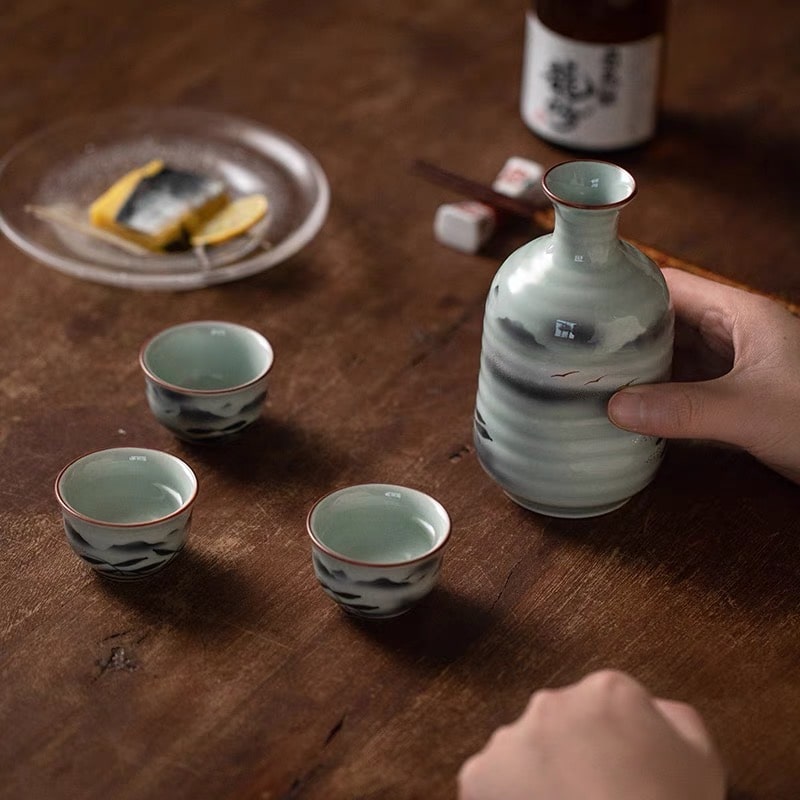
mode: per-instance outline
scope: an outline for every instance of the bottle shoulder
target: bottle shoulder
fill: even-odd
[[[552,232],[534,239],[512,252],[502,263],[496,273],[493,284],[506,284],[512,294],[523,294],[527,291],[537,291],[561,285],[568,290],[580,291],[592,288],[612,290],[626,284],[642,287],[644,291],[659,296],[668,303],[668,290],[662,274],[655,262],[636,247],[623,239],[618,239],[603,263],[572,259],[568,253],[558,252]]]
[[[499,268],[490,288],[486,305],[486,316],[521,326],[535,336],[561,329],[587,333],[587,340],[601,336],[609,343],[630,340],[646,332],[671,327],[672,315],[668,289],[660,271],[653,261],[627,242],[620,241],[614,257],[602,266],[565,265],[554,252],[552,235],[544,235],[513,252]]]

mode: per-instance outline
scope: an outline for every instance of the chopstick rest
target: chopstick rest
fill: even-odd
[[[437,241],[447,246],[465,253],[475,253],[491,239],[498,225],[498,214],[491,206],[476,200],[464,200],[440,205],[437,209],[434,220],[434,234]],[[539,163],[517,156],[508,158],[492,184],[494,191],[509,197],[542,204],[545,200],[541,187],[541,179],[545,169]]]

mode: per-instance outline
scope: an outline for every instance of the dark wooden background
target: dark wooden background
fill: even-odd
[[[261,798],[453,798],[457,768],[497,726],[515,717],[536,687],[565,684],[600,666],[626,669],[658,693],[696,703],[718,739],[739,799],[793,800],[800,790],[800,490],[739,452],[698,443],[673,444],[656,481],[620,511],[591,521],[550,520],[514,507],[481,471],[470,445],[484,295],[499,261],[530,233],[514,228],[474,258],[443,248],[431,238],[433,211],[451,195],[408,174],[411,159],[422,157],[486,182],[515,153],[550,165],[567,157],[528,134],[517,113],[525,4],[520,0],[258,1],[11,0],[0,17],[0,151],[69,114],[125,105],[190,105],[249,117],[295,136],[318,156],[332,183],[330,219],[313,243],[282,266],[246,281],[190,293],[135,292],[81,282],[30,260],[3,239],[0,248],[0,797],[19,799]],[[793,0],[728,3],[675,0],[670,21],[663,121],[658,139],[644,151],[619,158],[638,178],[641,193],[623,215],[622,233],[793,301],[800,299],[798,212],[800,105],[800,6]],[[385,624],[348,620],[318,589],[311,570],[303,518],[313,500],[332,488],[369,481],[399,482],[429,491],[448,507],[455,529],[438,589],[410,615]],[[94,577],[68,550],[51,491],[63,463],[89,449],[132,444],[161,448],[188,459],[202,482],[189,548],[161,577],[119,587]],[[184,446],[159,427],[147,412],[136,356],[141,340],[168,324],[211,316],[248,324],[268,335],[277,352],[264,420],[236,445],[207,449]]]

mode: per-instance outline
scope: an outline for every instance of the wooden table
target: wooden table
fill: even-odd
[[[289,262],[249,280],[188,293],[137,292],[82,282],[49,269],[0,241],[0,444],[3,464],[0,557],[0,797],[32,799],[235,798],[452,798],[458,766],[499,725],[515,717],[536,687],[565,684],[602,665],[628,670],[659,694],[696,703],[720,742],[738,799],[790,800],[800,788],[800,490],[741,453],[700,443],[672,444],[657,480],[619,512],[579,522],[543,518],[512,505],[479,468],[470,440],[485,292],[501,258],[531,233],[512,228],[476,257],[445,249],[431,237],[433,211],[451,195],[408,174],[411,160],[420,156],[486,182],[513,153],[551,164],[567,157],[528,134],[517,114],[524,2],[455,0],[379,4],[369,0],[176,2],[16,0],[1,21],[0,150],[66,115],[122,105],[189,105],[250,117],[294,136],[318,156],[332,183],[333,207],[321,235]],[[779,0],[740,5],[675,0],[671,19],[663,122],[658,140],[643,151],[618,158],[639,179],[640,195],[623,216],[622,233],[770,292],[800,300],[797,221],[800,6]],[[410,615],[381,625],[348,619],[320,592],[312,573],[303,518],[315,498],[336,487],[370,481],[398,482],[428,490],[448,508],[455,528],[438,589]],[[200,475],[201,491],[189,547],[161,577],[118,586],[95,577],[68,550],[51,488],[61,465],[88,449],[134,444],[164,449],[188,460]],[[278,352],[265,418],[236,444],[206,449],[180,444],[147,411],[136,355],[142,339],[171,323],[200,318],[230,319],[263,330]]]

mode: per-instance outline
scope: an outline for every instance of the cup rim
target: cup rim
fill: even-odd
[[[54,487],[56,498],[62,510],[83,521],[106,528],[132,529],[147,527],[165,522],[178,516],[185,512],[195,503],[199,490],[199,482],[196,474],[192,467],[182,459],[168,452],[152,448],[130,447],[121,447],[101,448],[86,452],[68,462],[59,472],[55,480]],[[92,456],[102,453],[134,451],[140,454],[156,453],[162,456],[167,456],[187,468],[192,478],[193,486],[190,496],[177,510],[169,514],[141,522],[125,523],[118,523],[96,519],[79,511],[67,502],[61,491],[61,483],[64,476],[69,469],[79,462]]]
[[[273,347],[267,338],[258,331],[248,326],[237,323],[221,320],[204,319],[189,321],[170,326],[159,331],[146,339],[140,347],[138,359],[140,367],[148,379],[162,387],[178,393],[205,396],[222,395],[248,388],[262,381],[269,373],[274,365],[275,356]],[[260,340],[267,347],[270,357],[266,366],[257,376],[246,382],[228,387],[215,389],[195,389],[171,383],[157,376],[148,366],[145,360],[146,351],[156,340],[167,334],[183,328],[195,327],[201,325],[217,325],[230,328],[236,328],[244,331]]]
[[[553,165],[545,171],[542,177],[542,188],[546,196],[554,203],[571,208],[586,210],[609,210],[619,208],[628,204],[636,195],[638,191],[638,185],[635,178],[631,172],[618,164],[604,159],[588,158],[578,158],[565,160]],[[566,165],[577,163],[590,163],[613,167],[629,176],[632,182],[632,187],[630,193],[622,199],[611,203],[599,204],[589,204],[571,201],[560,197],[547,187],[547,179],[554,171]]]
[[[345,563],[377,569],[397,567],[411,565],[427,559],[441,551],[449,541],[452,529],[452,521],[445,507],[437,500],[426,492],[415,488],[397,484],[377,483],[363,483],[348,485],[328,492],[317,499],[308,511],[306,518],[306,530],[313,544],[326,554]],[[418,495],[422,496],[440,510],[444,517],[446,524],[446,528],[440,542],[420,556],[409,559],[393,562],[374,562],[356,559],[344,555],[334,550],[322,542],[317,536],[312,528],[311,517],[319,505],[328,498],[357,489],[374,488],[382,488],[388,491],[398,491],[413,492]]]

